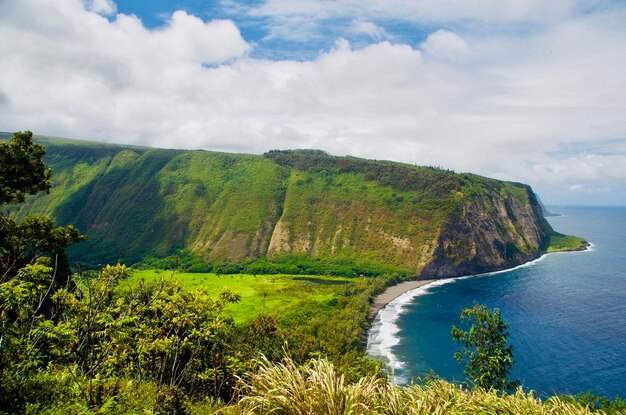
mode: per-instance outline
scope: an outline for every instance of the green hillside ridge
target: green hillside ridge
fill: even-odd
[[[210,271],[229,264],[239,271],[262,264],[274,264],[274,272],[305,272],[301,266],[285,271],[283,266],[293,265],[293,258],[352,268],[354,275],[394,271],[429,279],[508,268],[537,257],[543,252],[584,247],[587,243],[577,237],[559,238],[543,217],[536,197],[528,186],[430,167],[418,167],[400,163],[331,156],[318,150],[271,151],[262,156],[194,150],[170,150],[44,137],[36,137],[47,148],[46,163],[54,172],[51,194],[30,197],[17,211],[18,218],[32,213],[49,215],[59,225],[73,224],[90,237],[69,249],[70,257],[91,266],[119,261],[137,264],[168,258],[183,268]]]

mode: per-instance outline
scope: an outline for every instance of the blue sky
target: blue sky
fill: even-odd
[[[172,148],[201,149],[259,154],[273,148],[320,148],[331,153],[438,166],[531,184],[547,204],[626,204],[626,2],[606,0],[262,0],[251,2],[228,0],[204,1],[73,0],[0,0],[0,39],[9,39],[0,43],[0,131],[30,130],[39,134]]]
[[[283,59],[304,60],[313,59],[322,52],[331,49],[339,38],[347,39],[356,49],[381,40],[375,33],[360,33],[350,30],[358,16],[354,15],[335,15],[316,21],[314,33],[308,33],[305,39],[273,36],[272,27],[275,22],[271,16],[254,14],[254,10],[263,5],[264,1],[248,1],[232,2],[195,0],[191,1],[143,0],[116,1],[117,12],[137,15],[147,28],[158,28],[166,25],[174,11],[182,10],[206,20],[221,19],[230,19],[236,23],[244,39],[255,45],[249,56],[254,58],[279,60]],[[362,19],[384,29],[389,36],[384,38],[417,46],[427,38],[428,34],[441,27],[423,23],[419,25],[412,22],[396,18],[374,19]]]

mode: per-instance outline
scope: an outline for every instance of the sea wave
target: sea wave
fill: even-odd
[[[542,261],[550,254],[546,253],[536,259],[517,266],[512,268],[491,272],[437,280],[414,289],[407,292],[394,299],[379,311],[370,328],[367,343],[367,352],[369,356],[381,360],[394,375],[394,382],[401,384],[405,383],[409,380],[395,374],[395,370],[403,368],[406,363],[402,361],[394,354],[393,349],[400,341],[398,334],[400,330],[397,324],[398,319],[405,311],[407,305],[412,303],[416,297],[422,296],[428,293],[431,289],[463,279],[481,277],[486,277],[506,273],[520,269],[533,266]],[[590,244],[585,251],[572,251],[575,252],[588,252],[593,250],[593,244]]]
[[[454,281],[457,278],[449,278],[435,281],[404,293],[390,302],[382,309],[378,313],[371,326],[368,338],[367,347],[368,354],[383,361],[392,370],[398,369],[404,367],[404,362],[400,361],[392,351],[393,347],[398,344],[400,340],[397,335],[399,328],[396,323],[399,318],[403,313],[405,307],[409,304],[417,297],[425,294],[432,288],[440,286]]]

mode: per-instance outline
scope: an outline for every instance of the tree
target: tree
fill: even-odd
[[[75,227],[54,227],[51,218],[32,215],[18,221],[14,213],[16,204],[24,202],[26,195],[49,191],[51,172],[44,167],[45,148],[32,142],[32,132],[15,133],[11,140],[0,143],[0,294],[0,412],[23,413],[26,404],[23,391],[31,390],[42,373],[70,374],[73,384],[89,407],[97,408],[114,395],[123,376],[154,383],[162,390],[183,390],[190,394],[231,397],[238,378],[251,363],[252,358],[240,356],[235,348],[226,343],[234,329],[234,321],[222,315],[223,307],[239,300],[238,295],[227,291],[213,299],[203,292],[189,292],[170,282],[162,281],[157,285],[120,286],[131,272],[123,265],[107,266],[98,273],[71,274],[64,248],[83,238]],[[114,382],[112,389],[105,393],[103,385],[108,381]]]
[[[44,191],[49,192],[51,171],[45,168],[43,157],[45,153],[44,147],[38,144],[33,144],[31,131],[15,133],[10,141],[0,143],[0,177],[0,206],[9,203],[22,203],[26,194],[34,194]]]
[[[0,213],[0,282],[7,281],[26,265],[33,264],[40,256],[48,256],[51,260],[56,281],[65,280],[69,275],[70,271],[64,248],[84,238],[73,226],[54,228],[51,220],[47,217],[30,215],[19,224],[7,211]],[[45,168],[43,157],[47,151],[40,145],[33,143],[31,131],[15,133],[9,142],[0,142],[0,207],[10,204],[22,203],[26,196],[49,191],[51,171]]]
[[[467,331],[455,326],[452,327],[452,336],[454,341],[462,345],[463,349],[454,353],[454,358],[465,367],[464,371],[469,381],[478,387],[489,389],[508,390],[513,389],[520,383],[508,380],[508,376],[513,365],[512,345],[507,345],[509,323],[504,322],[498,309],[490,309],[483,305],[475,303],[472,308],[463,309],[460,319],[463,324],[470,325]]]
[[[79,274],[74,277],[76,284],[72,290],[59,289],[52,298],[63,312],[62,319],[55,326],[57,332],[69,333],[65,338],[56,337],[63,346],[56,347],[66,352],[67,361],[74,364],[71,368],[74,378],[87,380],[76,384],[91,407],[101,405],[98,379],[119,378],[126,375],[140,381],[152,381],[161,386],[180,388],[190,394],[220,396],[229,398],[236,382],[232,365],[238,356],[224,344],[234,327],[234,321],[222,315],[223,307],[240,300],[238,295],[226,290],[215,299],[200,291],[186,291],[174,282],[162,279],[155,284],[120,285],[132,272],[123,265],[108,265],[98,273]],[[63,359],[56,358],[55,364]]]
[[[19,389],[27,373],[31,373],[44,366],[51,356],[59,353],[50,338],[64,336],[53,323],[59,318],[58,310],[54,309],[51,298],[56,291],[69,283],[71,272],[64,249],[82,238],[77,229],[71,226],[54,228],[50,218],[30,215],[19,223],[5,206],[23,202],[26,195],[49,191],[51,173],[45,166],[43,160],[45,149],[32,141],[32,132],[16,132],[10,141],[0,142],[0,206],[3,210],[0,214],[0,407],[9,408],[15,400],[13,392]]]

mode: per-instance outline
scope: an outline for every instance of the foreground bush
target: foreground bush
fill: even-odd
[[[261,361],[259,370],[242,382],[242,397],[238,405],[242,413],[258,414],[265,413],[294,414],[366,414],[375,413],[380,404],[378,400],[384,395],[380,393],[387,387],[386,379],[369,376],[361,378],[357,383],[349,384],[343,374],[338,374],[331,363],[323,359],[314,359],[299,369],[290,358],[286,358],[283,363],[273,364],[266,360]]]
[[[77,378],[67,368],[51,371],[42,371],[26,379],[19,385],[20,389],[13,389],[14,396],[25,401],[19,411],[0,406],[0,414],[51,415],[134,415],[138,414],[153,415],[208,415],[216,413],[224,404],[212,398],[194,398],[185,393],[181,388],[174,386],[165,386],[149,381],[139,382],[135,379],[123,378],[101,378],[89,379],[79,374]],[[102,404],[95,408],[84,396],[84,390],[91,386],[95,394],[103,400]]]
[[[424,414],[566,414],[604,414],[605,412],[557,397],[553,397],[543,401],[530,393],[525,393],[520,387],[515,394],[500,393],[496,391],[477,388],[472,390],[441,380],[434,381],[424,385],[397,386],[380,377],[365,377],[355,383],[346,382],[344,376],[337,373],[332,364],[323,359],[313,360],[306,365],[299,367],[290,359],[285,359],[281,364],[273,364],[266,360],[259,361],[259,371],[242,380],[240,402],[235,406],[222,409],[222,413],[242,414],[331,415],[387,414],[392,415],[409,414],[413,415]]]

